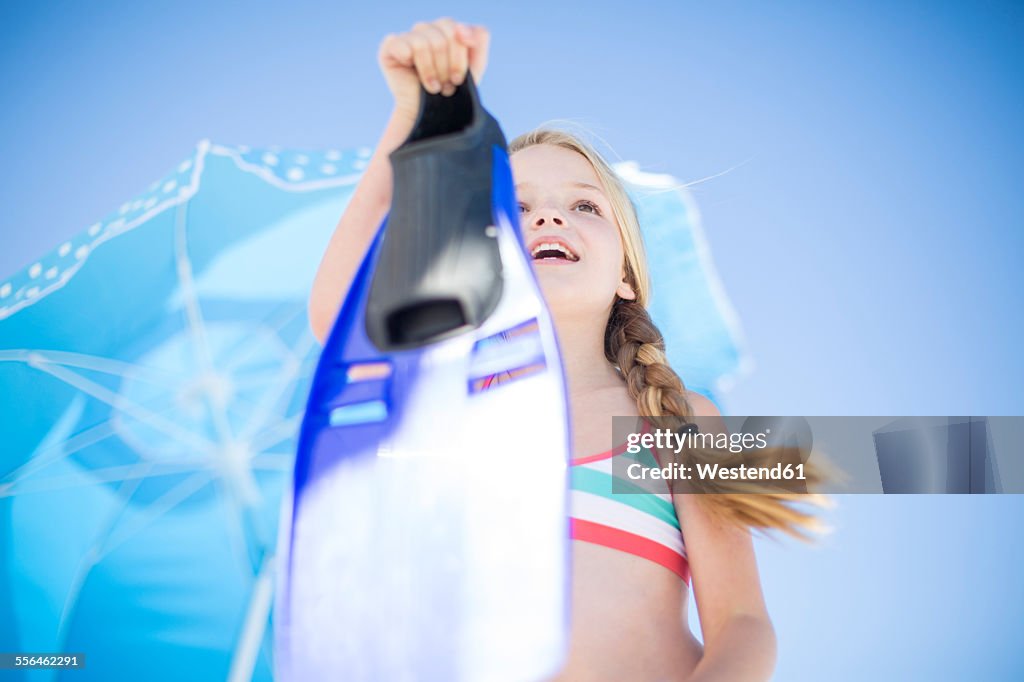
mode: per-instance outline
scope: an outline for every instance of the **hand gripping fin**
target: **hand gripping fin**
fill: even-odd
[[[495,231],[486,229],[494,224],[492,186],[494,155],[498,149],[507,154],[507,144],[498,123],[482,106],[471,73],[450,98],[422,91],[420,111],[414,128],[408,139],[390,155],[394,175],[392,207],[386,223],[366,308],[367,337],[382,351],[416,348],[479,327],[496,308],[502,292],[502,266]]]

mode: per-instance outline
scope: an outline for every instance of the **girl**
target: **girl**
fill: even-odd
[[[813,527],[812,518],[787,506],[783,495],[671,495],[667,513],[642,512],[616,498],[583,491],[573,474],[571,652],[558,680],[691,680],[767,680],[774,666],[777,645],[762,595],[749,527],[793,529]],[[719,417],[718,411],[709,400],[687,390],[667,363],[662,337],[644,309],[651,290],[636,212],[615,173],[587,144],[564,132],[540,130],[515,138],[509,148],[524,237],[532,254],[541,244],[557,244],[572,257],[534,260],[535,270],[556,323],[569,389],[576,471],[598,468],[610,458],[611,416]],[[451,95],[469,70],[479,84],[486,68],[489,43],[488,30],[443,18],[385,38],[379,47],[379,64],[396,101],[393,112],[362,179],[331,240],[317,274],[308,307],[312,328],[321,343],[329,332],[345,292],[391,202],[390,153],[408,137],[417,116],[421,83],[430,92]],[[689,583],[691,574],[704,641],[703,648],[687,627]]]

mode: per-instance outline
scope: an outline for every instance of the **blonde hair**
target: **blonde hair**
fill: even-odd
[[[618,370],[641,415],[660,425],[678,425],[692,420],[693,411],[687,399],[684,383],[668,363],[664,339],[648,313],[647,306],[651,293],[650,275],[636,208],[621,179],[592,145],[571,132],[544,126],[516,137],[509,145],[510,155],[534,145],[552,145],[579,153],[590,163],[601,182],[619,226],[624,253],[627,280],[636,295],[635,301],[616,297],[605,331],[605,357]],[[777,529],[806,540],[809,532],[823,529],[817,517],[792,505],[797,502],[823,506],[827,501],[819,495],[791,492],[763,492],[765,487],[757,482],[725,479],[700,484],[699,502],[710,515],[721,521],[741,527],[762,530]],[[726,466],[739,464],[738,460],[722,450],[691,448],[682,455],[692,463],[716,462]],[[764,448],[756,456],[766,462],[785,461],[793,456],[786,448]],[[824,481],[823,469],[806,462],[807,489],[812,489]],[[755,465],[748,452],[742,462]]]

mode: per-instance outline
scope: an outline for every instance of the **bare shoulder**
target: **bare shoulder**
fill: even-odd
[[[717,406],[708,398],[698,393],[688,390],[685,397],[697,425],[702,432],[721,434],[728,433],[728,429]]]
[[[700,394],[689,390],[685,394],[686,400],[695,416],[706,417],[714,417],[721,416],[718,408],[711,400]]]

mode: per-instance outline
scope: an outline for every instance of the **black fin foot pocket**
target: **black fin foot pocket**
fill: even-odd
[[[367,337],[383,352],[419,347],[480,326],[495,309],[502,294],[502,265],[493,225],[492,184],[494,146],[506,151],[506,140],[496,120],[481,105],[471,75],[450,98],[421,92],[421,109],[414,129],[407,141],[390,155],[394,174],[393,199],[372,280],[366,308]]]

